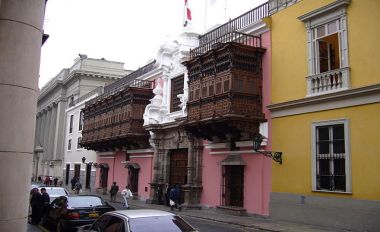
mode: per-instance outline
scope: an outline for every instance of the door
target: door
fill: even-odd
[[[186,184],[187,182],[187,171],[188,153],[188,149],[175,149],[177,150],[172,150],[170,154],[170,174],[169,183],[172,187],[176,184],[177,184],[181,187],[181,186]],[[182,203],[184,199],[184,196],[182,188],[181,189],[181,196],[180,203]]]
[[[222,191],[222,205],[227,206],[243,207],[244,194],[244,166],[242,165],[227,165],[223,166],[223,179],[222,184],[223,182]]]
[[[68,185],[69,183],[69,176],[70,168],[70,164],[66,164],[66,174],[65,179],[66,177],[65,182],[65,184]]]
[[[100,175],[99,182],[100,180],[99,186],[102,188],[107,188],[108,174],[108,168],[102,167],[100,169]]]
[[[87,164],[86,167],[86,184],[85,182],[86,189],[90,189],[91,188],[90,184],[91,180],[91,164]]]
[[[130,189],[133,194],[134,195],[138,195],[138,186],[139,172],[139,168],[135,168],[134,166],[129,166],[129,181]]]
[[[75,164],[74,169],[74,176],[79,179],[80,175],[80,170],[81,164]]]

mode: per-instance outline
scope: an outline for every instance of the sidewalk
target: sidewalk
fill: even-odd
[[[289,232],[318,232],[339,231],[343,232],[348,230],[342,230],[327,228],[321,226],[317,226],[295,223],[275,220],[253,216],[235,216],[223,213],[219,211],[214,208],[200,209],[190,209],[184,208],[182,212],[174,211],[174,213],[178,213],[185,216],[214,221],[224,223],[237,225],[249,228],[259,229],[264,231]],[[133,208],[144,208],[157,209],[172,212],[169,207],[162,205],[150,204],[146,204],[145,201],[138,200],[134,200],[130,199],[127,203]],[[121,204],[124,202],[121,196],[118,193],[116,201]],[[109,195],[98,195],[109,201]],[[94,194],[93,192],[88,194]]]

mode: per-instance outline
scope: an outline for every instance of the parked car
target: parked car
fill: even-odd
[[[47,193],[48,193],[50,198],[50,202],[54,201],[57,197],[64,196],[68,196],[70,195],[68,191],[66,191],[66,189],[62,187],[57,187],[45,186],[41,186],[37,188],[41,191],[41,188],[45,188]]]
[[[78,232],[106,232],[110,231],[115,232],[185,232],[196,232],[197,230],[192,227],[189,223],[179,216],[168,212],[159,210],[143,209],[137,209],[135,210],[124,210],[109,212],[104,214],[97,220],[91,225],[82,226],[78,228]]]
[[[50,204],[49,211],[46,221],[48,225],[56,227],[56,232],[66,231],[70,231],[79,226],[93,223],[98,217],[107,212],[115,210],[115,208],[111,206],[100,197],[96,196],[88,195],[76,195],[74,196],[62,196],[58,197]]]

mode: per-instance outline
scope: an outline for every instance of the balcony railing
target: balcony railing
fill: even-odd
[[[199,42],[200,46],[203,46],[209,43],[226,34],[243,28],[248,26],[257,21],[269,15],[268,12],[269,6],[268,2],[265,3],[239,16],[234,19],[229,21],[226,23],[199,37]]]
[[[109,88],[107,92],[106,91],[101,95],[86,102],[85,105],[86,107],[92,104],[101,99],[106,98],[125,88],[130,87],[140,88],[153,89],[154,87],[154,83],[153,81],[137,80],[130,80],[129,82],[122,85],[118,85],[111,89]]]
[[[193,58],[204,54],[213,49],[216,49],[222,45],[228,42],[234,42],[245,45],[255,47],[261,47],[261,37],[259,36],[255,36],[237,32],[229,32],[213,40],[208,43],[191,50],[190,51],[190,57]]]
[[[308,96],[310,96],[322,94],[348,89],[350,85],[349,74],[349,68],[347,67],[343,68],[334,70],[311,76],[306,77],[307,79],[307,92]]]

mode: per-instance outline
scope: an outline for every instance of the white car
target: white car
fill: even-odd
[[[50,202],[51,202],[58,197],[63,196],[69,196],[69,193],[65,188],[61,187],[42,186],[38,187],[38,188],[41,193],[41,188],[45,188],[47,193],[48,193],[50,198]]]
[[[93,224],[84,226],[78,228],[78,232],[104,232],[108,231],[127,232],[194,232],[198,231],[195,229],[187,222],[179,216],[166,211],[147,209],[137,209],[135,210],[123,210],[108,212],[104,214],[97,220]]]

